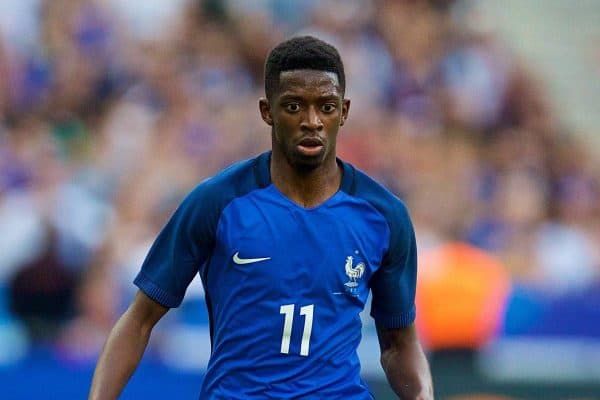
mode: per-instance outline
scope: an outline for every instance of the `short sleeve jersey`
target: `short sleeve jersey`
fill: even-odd
[[[201,391],[201,399],[295,398],[310,399],[372,399],[371,394],[361,377],[357,350],[361,337],[360,314],[372,290],[371,315],[378,325],[389,328],[400,328],[411,324],[415,317],[416,249],[414,231],[406,208],[400,200],[361,171],[338,159],[344,171],[340,190],[316,208],[303,208],[284,196],[270,181],[270,151],[250,160],[239,162],[201,183],[187,196],[158,236],[134,282],[147,295],[164,306],[177,307],[183,299],[186,289],[196,274],[200,274],[205,291],[210,323],[212,351]]]

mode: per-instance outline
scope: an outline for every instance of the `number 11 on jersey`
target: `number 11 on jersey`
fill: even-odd
[[[284,354],[289,354],[289,350],[294,316],[295,304],[289,304],[280,306],[280,314],[285,314],[281,344],[281,348],[280,352]],[[310,338],[312,331],[313,316],[314,310],[314,305],[312,304],[306,306],[300,307],[300,315],[304,316],[304,326],[301,344],[300,353],[301,356],[308,356],[309,352]]]

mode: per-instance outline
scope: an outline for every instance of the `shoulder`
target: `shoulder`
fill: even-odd
[[[262,186],[259,165],[268,154],[265,153],[250,159],[239,161],[233,164],[201,182],[187,195],[182,204],[183,207],[192,209],[197,211],[200,209],[204,212],[213,212],[218,213],[231,201],[237,197],[240,197]]]
[[[408,209],[404,202],[380,183],[370,176],[348,163],[344,163],[344,172],[350,174],[352,182],[348,186],[348,193],[367,202],[381,214],[383,215],[392,229],[408,224],[412,227]]]

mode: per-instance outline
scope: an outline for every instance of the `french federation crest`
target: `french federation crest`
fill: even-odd
[[[356,289],[359,284],[357,281],[359,279],[363,276],[365,269],[365,265],[362,261],[355,266],[353,264],[353,257],[351,256],[346,257],[345,270],[346,275],[351,279],[344,284],[347,293],[357,296]]]

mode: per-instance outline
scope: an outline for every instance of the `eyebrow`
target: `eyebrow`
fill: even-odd
[[[304,96],[291,94],[283,94],[279,97],[280,101],[291,100],[304,100],[305,98]],[[341,98],[341,97],[342,96],[331,93],[329,93],[316,97],[320,100],[337,100]]]

